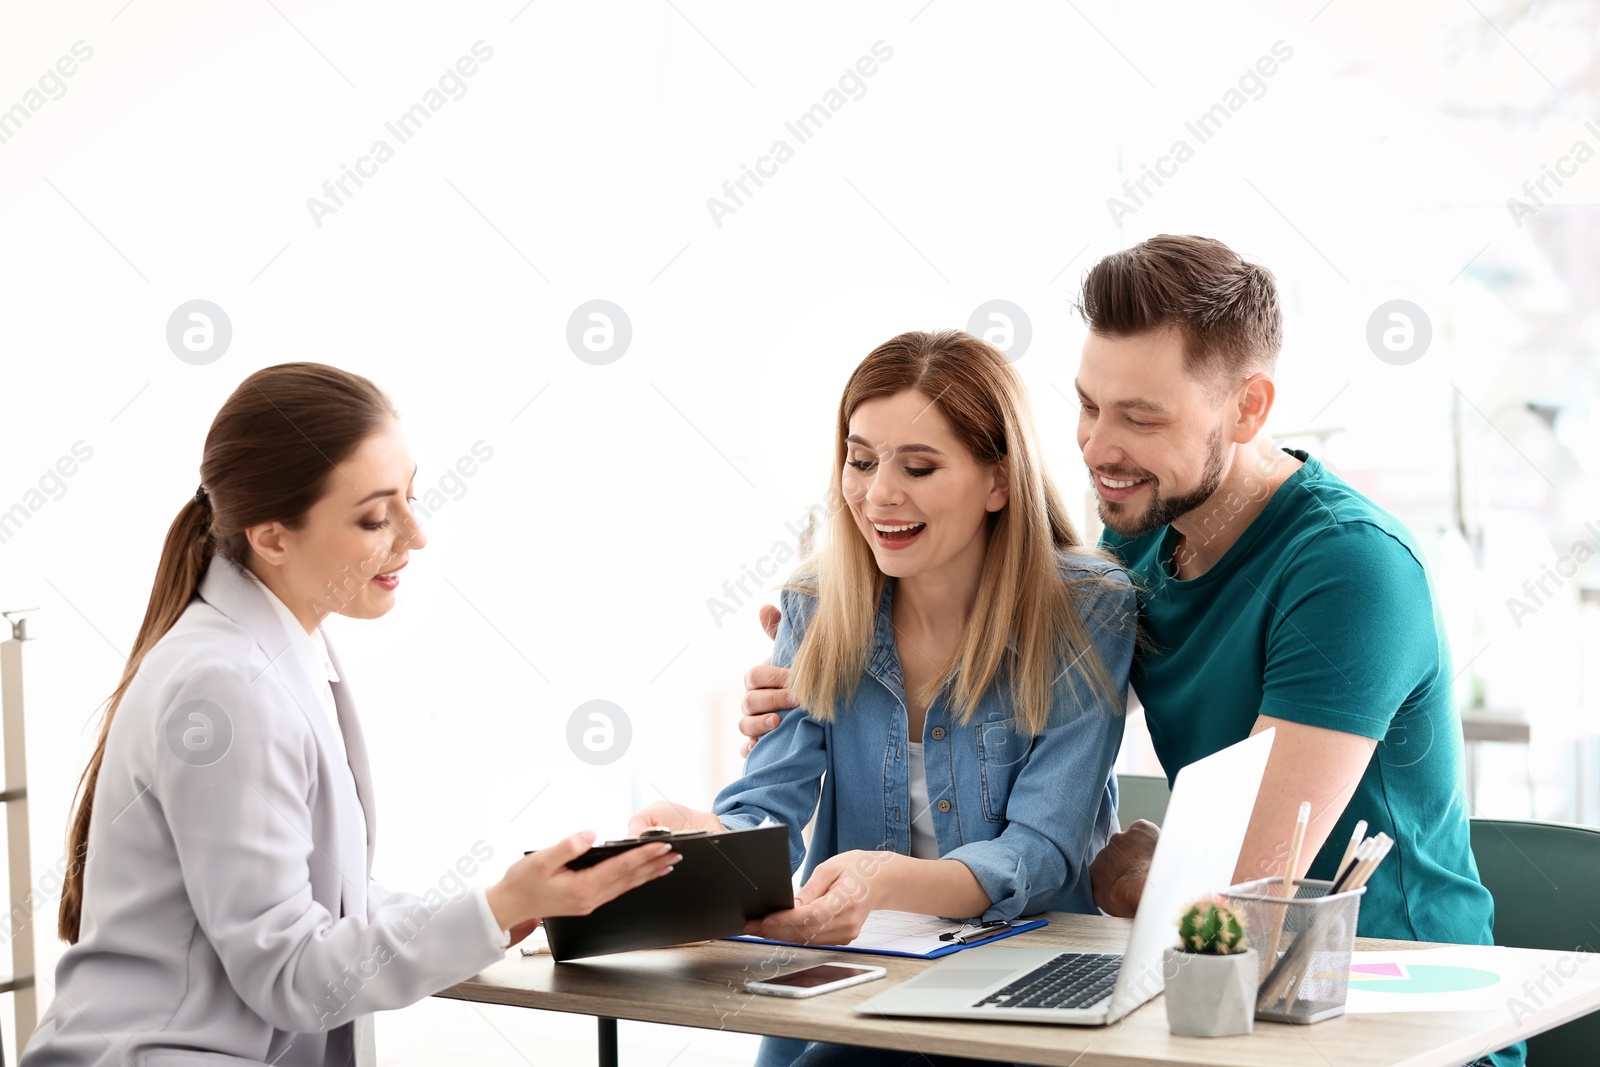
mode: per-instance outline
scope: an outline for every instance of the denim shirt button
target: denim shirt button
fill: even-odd
[[[951,809],[951,802],[947,799],[940,799],[937,804],[938,810],[942,812],[949,812]]]
[[[934,740],[943,740],[946,732],[942,726],[936,726],[931,730],[931,735]]]

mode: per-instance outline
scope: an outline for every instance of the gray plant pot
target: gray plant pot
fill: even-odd
[[[1252,1033],[1258,982],[1258,956],[1253,948],[1241,953],[1222,955],[1199,954],[1168,947],[1164,956],[1166,1010],[1170,1031],[1176,1035],[1212,1037]]]

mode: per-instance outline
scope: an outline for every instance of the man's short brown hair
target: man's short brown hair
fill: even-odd
[[[1176,328],[1182,336],[1185,368],[1194,379],[1226,390],[1254,372],[1273,369],[1282,343],[1282,318],[1274,277],[1265,267],[1250,263],[1219,241],[1210,238],[1162,234],[1102,258],[1084,279],[1078,310],[1092,331],[1109,337],[1123,337]]]

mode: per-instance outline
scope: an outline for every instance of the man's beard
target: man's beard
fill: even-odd
[[[1219,488],[1222,478],[1224,463],[1222,432],[1219,427],[1208,437],[1206,462],[1198,485],[1192,491],[1171,497],[1161,497],[1158,483],[1152,478],[1152,499],[1141,514],[1134,515],[1125,503],[1108,501],[1097,495],[1101,520],[1110,529],[1124,538],[1133,539],[1169,524],[1206,502]],[[1091,470],[1091,479],[1098,478],[1097,474]]]

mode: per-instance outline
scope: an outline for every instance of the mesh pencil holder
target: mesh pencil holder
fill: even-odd
[[[1261,960],[1256,1019],[1305,1024],[1344,1014],[1361,897],[1366,887],[1330,895],[1331,881],[1297,878],[1293,898],[1280,897],[1282,878],[1267,878],[1235,885],[1219,895],[1244,916],[1251,941]],[[1276,951],[1271,950],[1276,932]]]

